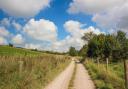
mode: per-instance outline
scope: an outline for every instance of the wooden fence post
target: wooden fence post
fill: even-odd
[[[19,61],[19,72],[20,76],[23,70],[23,61]]]
[[[106,58],[106,70],[108,70],[108,62],[109,64],[108,58]]]
[[[126,89],[128,89],[128,60],[124,60],[124,65],[125,77],[125,85]]]

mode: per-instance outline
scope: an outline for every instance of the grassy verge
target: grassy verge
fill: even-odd
[[[45,86],[62,71],[65,69],[70,62],[70,57],[61,55],[57,55],[47,54],[39,52],[34,52],[29,50],[13,48],[2,47],[0,51],[1,52],[0,55],[0,89],[43,89],[44,87]]]
[[[117,63],[115,64],[113,63],[109,65],[109,68],[106,72],[106,69],[105,64],[100,64],[99,67],[93,62],[91,61],[86,61],[86,63],[84,63],[89,72],[91,76],[94,81],[95,85],[96,85],[97,89],[125,89],[124,82],[124,76],[123,72],[124,74],[123,70],[124,72],[123,67],[123,63]]]
[[[73,74],[69,84],[68,89],[73,89],[74,86],[73,86],[76,73],[76,66],[77,66],[75,62],[75,66]]]

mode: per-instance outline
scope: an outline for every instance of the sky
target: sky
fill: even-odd
[[[126,32],[126,33],[128,37],[128,0],[104,0],[106,1],[100,0],[0,0],[0,45],[6,45],[10,43],[11,43],[15,46],[20,47],[31,49],[46,50],[53,51],[64,52],[68,51],[71,46],[76,48],[77,50],[81,49],[81,47],[86,43],[80,38],[85,35],[83,34],[85,33],[92,32],[96,34],[107,34],[109,33],[114,34],[119,30]]]

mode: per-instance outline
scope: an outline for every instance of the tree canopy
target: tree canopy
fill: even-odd
[[[88,33],[87,35],[87,33],[81,38],[83,39],[89,42],[88,43],[86,46],[88,47],[84,48],[84,47],[79,51],[85,50],[86,52],[87,53],[83,53],[86,55],[88,55],[86,56],[93,58],[91,57],[95,58],[99,57],[103,59],[105,58],[109,58],[111,57],[114,61],[118,59],[119,60],[123,59],[127,59],[128,57],[128,40],[126,36],[126,33],[122,32],[123,31],[119,31],[118,30],[117,35],[106,34],[102,34],[96,35],[94,33],[92,37],[92,33]]]
[[[70,47],[69,51],[69,55],[72,56],[77,56],[78,55],[78,51],[74,48],[76,47]]]

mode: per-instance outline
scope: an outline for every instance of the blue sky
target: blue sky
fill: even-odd
[[[27,1],[23,0],[16,1],[18,0],[7,1],[9,0],[0,1],[0,44],[7,44],[11,42],[12,43],[16,46],[19,46],[27,48],[37,48],[41,50],[46,50],[63,51],[67,51],[70,46],[72,46],[76,48],[76,49],[80,49],[85,43],[81,40],[81,38],[85,32],[86,33],[92,31],[97,34],[109,32],[107,33],[113,33],[118,29],[122,29],[127,33],[126,27],[127,22],[123,18],[124,16],[127,20],[128,14],[124,15],[124,14],[123,10],[127,8],[127,1],[117,0],[110,0],[106,1],[101,4],[99,0],[46,0],[31,0]],[[121,17],[117,16],[113,17],[114,14],[119,14],[120,16]],[[116,9],[114,8],[117,7]]]
[[[69,3],[71,3],[71,0],[52,0],[52,3],[51,1],[50,7],[46,8],[45,10],[41,10],[38,14],[33,17],[34,18],[36,19],[34,20],[44,19],[52,21],[57,25],[58,29],[58,39],[64,39],[66,35],[67,37],[68,33],[66,32],[65,31],[63,27],[63,25],[66,21],[70,20],[81,21],[79,22],[87,24],[87,26],[96,26],[94,22],[91,21],[92,16],[91,15],[81,14],[83,13],[79,14],[69,14],[67,11],[67,10],[69,7]],[[0,11],[0,20],[2,20],[4,18],[10,18],[15,20],[19,23],[23,25],[27,22],[22,19],[24,18],[18,18],[14,16],[10,16],[6,13],[1,10]],[[8,29],[13,29],[15,28],[11,28],[11,27]]]
[[[69,14],[67,11],[68,7],[69,9],[69,3],[72,1],[70,0],[54,0],[52,4],[51,3],[51,8],[46,9],[46,10],[39,13],[35,18],[38,19],[43,18],[48,19],[55,22],[55,23],[58,27],[59,38],[62,39],[60,38],[64,38],[67,33],[65,31],[63,27],[63,25],[66,21],[70,20],[74,20],[79,21],[83,23],[86,23],[88,25],[95,25],[95,23],[91,21],[91,17],[93,16],[82,14],[74,14],[76,15],[72,14]]]

